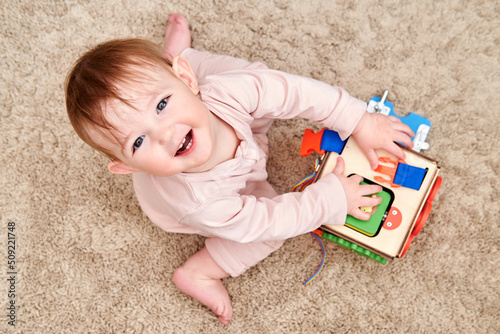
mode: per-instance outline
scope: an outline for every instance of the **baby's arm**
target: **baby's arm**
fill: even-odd
[[[220,100],[225,101],[240,112],[249,114],[256,119],[262,118],[287,119],[298,117],[320,122],[339,133],[342,139],[347,138],[352,132],[365,112],[367,104],[351,96],[343,89],[339,87],[335,87],[320,81],[279,71],[266,69],[258,69],[250,71],[245,70],[228,72],[210,77],[212,83],[204,98],[216,97],[216,101]]]
[[[371,114],[366,111],[366,103],[351,96],[343,89],[309,78],[301,77],[283,72],[266,69],[259,69],[254,71],[236,71],[214,77],[216,84],[211,87],[215,94],[227,99],[237,99],[237,105],[242,106],[241,111],[249,113],[255,118],[277,118],[281,119],[299,117],[320,122],[326,126],[338,132],[342,139],[346,139],[350,134],[354,137],[369,160],[372,168],[376,168],[378,164],[378,157],[374,149],[383,149],[404,160],[404,153],[395,142],[400,142],[411,148],[413,144],[410,137],[414,135],[411,129],[397,118],[378,114]]]
[[[243,243],[282,240],[312,231],[324,223],[343,225],[347,214],[346,194],[339,179],[333,174],[327,175],[301,192],[286,193],[272,197],[245,195],[239,193],[242,184],[248,181],[248,177],[244,175],[227,178],[219,174],[222,178],[215,181],[199,179],[192,180],[182,177],[157,178],[147,173],[134,173],[134,188],[141,207],[153,223],[170,232],[189,233],[196,233],[206,236],[215,236]]]
[[[341,182],[335,175],[330,174],[308,187],[302,193],[295,192],[287,193],[270,198],[236,194],[228,196],[215,196],[200,205],[179,219],[180,223],[203,231],[207,234],[242,243],[255,242],[261,242],[286,239],[312,231],[326,223],[334,225],[344,225],[347,212],[346,196]]]

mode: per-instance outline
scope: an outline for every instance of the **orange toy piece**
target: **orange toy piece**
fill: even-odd
[[[304,133],[301,147],[300,151],[300,155],[303,157],[307,156],[314,151],[322,155],[326,152],[321,149],[321,144],[324,132],[326,128],[324,128],[316,133],[310,129],[306,129]]]
[[[432,203],[442,183],[442,177],[437,177],[435,184],[434,184],[421,212],[414,227],[408,240],[400,255],[400,258],[404,256],[411,244],[415,236],[419,234],[426,222],[429,216],[430,212],[432,208]]]
[[[382,227],[388,230],[393,230],[399,227],[402,221],[402,215],[400,211],[400,210],[395,207],[391,207],[388,212],[388,215]]]
[[[374,179],[379,182],[382,183],[390,183],[392,188],[393,187],[401,187],[401,185],[395,184],[393,182],[398,166],[399,163],[406,163],[404,160],[400,159],[397,161],[392,160],[388,157],[381,157],[380,156],[379,161],[386,164],[393,164],[394,166],[395,167],[391,167],[383,165],[378,164],[380,165],[375,169],[375,171],[386,175],[390,177],[390,179],[387,179],[383,177],[379,176],[375,176]]]

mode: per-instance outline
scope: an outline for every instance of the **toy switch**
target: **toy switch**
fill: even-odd
[[[396,173],[394,177],[393,183],[405,187],[417,190],[419,190],[425,177],[427,170],[425,169],[413,166],[403,163],[399,163]]]
[[[402,186],[408,188],[419,190],[427,172],[426,169],[409,165],[404,161],[400,159],[397,162],[387,157],[379,157],[380,162],[395,165],[391,167],[379,164],[375,171],[391,177],[390,180],[380,176],[375,176],[374,179],[379,182],[391,183],[391,187],[398,187]]]
[[[401,185],[397,185],[393,183],[393,181],[399,162],[404,162],[403,160],[395,161],[387,157],[380,157],[379,162],[387,164],[391,164],[394,166],[388,166],[381,164],[379,164],[375,170],[375,171],[379,173],[384,174],[390,177],[390,179],[387,179],[381,176],[375,176],[374,178],[377,182],[384,183],[390,183],[392,187],[398,187]]]

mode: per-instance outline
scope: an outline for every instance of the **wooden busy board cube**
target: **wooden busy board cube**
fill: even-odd
[[[377,208],[370,221],[361,221],[349,216],[344,226],[326,224],[320,227],[318,234],[324,233],[323,237],[330,236],[335,236],[335,242],[354,250],[364,249],[357,252],[364,255],[365,250],[374,254],[376,260],[385,264],[385,259],[392,259],[404,256],[414,236],[419,233],[426,221],[432,206],[432,202],[441,184],[441,179],[438,175],[440,167],[436,161],[412,150],[402,147],[406,154],[405,165],[423,171],[418,177],[418,189],[393,184],[391,176],[382,173],[392,169],[397,170],[398,159],[385,151],[379,150],[377,152],[381,160],[379,167],[376,171],[371,169],[367,159],[353,138],[349,138],[345,144],[340,154],[345,162],[345,176],[357,174],[363,177],[366,183],[373,183],[381,185],[384,189],[383,193],[377,195],[383,197],[383,202]],[[333,171],[336,164],[338,153],[327,151],[322,159],[314,181]]]

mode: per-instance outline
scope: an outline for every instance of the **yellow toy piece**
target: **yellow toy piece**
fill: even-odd
[[[365,213],[371,213],[373,211],[373,207],[367,206],[369,207],[361,207],[360,210]],[[371,194],[371,198],[377,198],[377,195],[373,194],[372,196]]]

